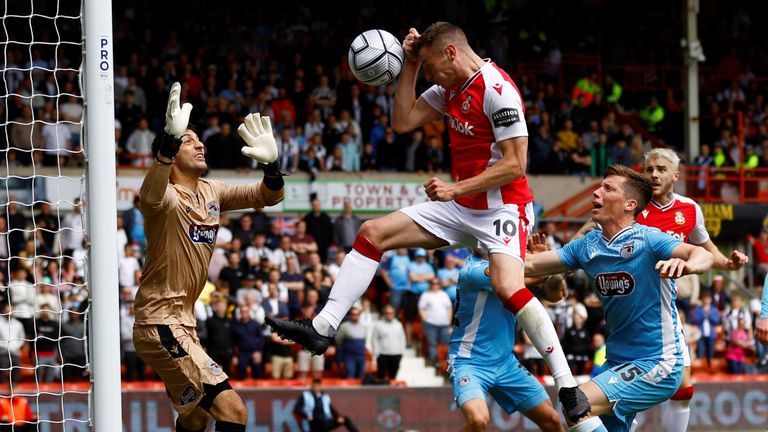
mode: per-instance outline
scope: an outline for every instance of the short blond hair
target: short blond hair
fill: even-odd
[[[644,164],[648,164],[649,159],[663,158],[672,163],[674,169],[678,169],[680,162],[680,158],[677,153],[672,150],[668,148],[655,148],[645,154],[644,159]]]

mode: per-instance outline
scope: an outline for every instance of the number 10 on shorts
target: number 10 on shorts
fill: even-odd
[[[513,221],[509,220],[502,221],[501,219],[497,219],[492,222],[495,228],[495,235],[501,237],[503,232],[503,236],[514,237],[517,233],[517,228]]]

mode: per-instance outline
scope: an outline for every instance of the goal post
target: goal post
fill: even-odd
[[[112,10],[111,1],[97,0],[85,0],[83,13],[85,142],[87,203],[87,229],[89,237],[89,284],[91,288],[90,355],[93,389],[93,425],[96,431],[122,431],[122,423],[119,308],[118,295],[118,267],[116,251],[117,238],[116,231],[116,172],[114,138],[115,123],[112,20]]]

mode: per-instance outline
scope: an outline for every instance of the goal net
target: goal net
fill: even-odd
[[[1,0],[2,4],[0,107],[0,430],[78,431],[91,429],[90,397],[92,393],[87,331],[90,308],[88,277],[88,242],[86,212],[86,160],[83,143],[84,105],[81,67],[83,63],[83,10],[80,0]]]

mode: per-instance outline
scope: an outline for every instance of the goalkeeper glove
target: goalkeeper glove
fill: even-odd
[[[261,117],[259,113],[253,113],[246,116],[243,123],[238,127],[238,133],[248,145],[241,148],[242,154],[262,164],[270,164],[277,161],[278,157],[278,151],[276,142],[272,133],[272,129],[269,117],[265,116]]]
[[[171,87],[169,99],[166,112],[166,124],[162,133],[157,136],[153,145],[159,154],[169,159],[175,158],[181,144],[181,138],[186,132],[192,107],[188,102],[180,106],[180,98],[181,86],[177,81]]]

